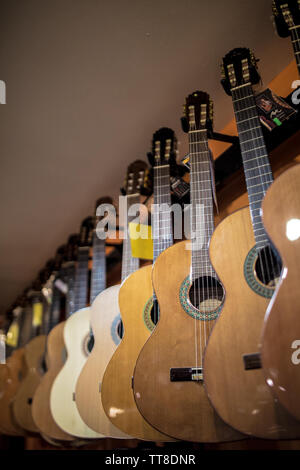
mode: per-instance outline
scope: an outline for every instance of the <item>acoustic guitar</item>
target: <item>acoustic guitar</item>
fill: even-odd
[[[102,405],[108,417],[114,425],[124,432],[137,438],[152,441],[167,441],[172,439],[150,426],[140,413],[135,402],[132,389],[132,380],[135,364],[140,351],[153,330],[158,320],[158,304],[153,292],[151,276],[152,272],[152,265],[147,265],[136,271],[125,279],[120,288],[119,295],[119,302],[120,312],[124,328],[124,336],[108,364],[103,377],[101,392]],[[170,164],[175,165],[176,161],[176,138],[173,131],[167,128],[162,128],[153,134],[152,147],[152,153],[148,154],[149,161],[154,168],[154,208],[152,229],[153,233],[153,261],[165,249],[173,244],[171,211],[167,211],[171,204],[170,183]],[[122,413],[110,413],[115,409],[122,410]],[[165,209],[162,204],[166,205]]]
[[[83,307],[77,311],[66,321],[64,329],[64,340],[67,353],[67,359],[62,369],[55,380],[51,394],[51,401],[53,408],[53,415],[56,421],[63,430],[76,436],[83,438],[100,438],[104,436],[96,432],[88,427],[84,422],[79,414],[75,402],[75,388],[77,380],[84,365],[92,349],[93,343],[93,337],[91,333],[90,322],[90,307]],[[93,255],[90,292],[90,305],[98,294],[105,289],[106,277],[105,240],[97,237],[96,228],[99,219],[95,218],[90,228],[88,236],[92,238]],[[86,304],[88,283],[87,283],[89,246],[81,247],[79,253],[77,275],[76,282],[80,289],[80,302],[82,298],[82,306]],[[112,199],[108,197],[103,197],[98,200],[96,204],[96,210],[99,205],[106,204],[112,204]],[[82,242],[90,243],[90,239]],[[59,402],[54,405],[55,399]],[[75,285],[75,298],[77,293]]]
[[[78,248],[74,290],[74,313],[65,323],[64,328],[64,339],[66,354],[66,360],[62,368],[56,377],[52,386],[50,397],[50,407],[52,415],[57,424],[63,431],[73,435],[80,435],[91,438],[102,437],[98,435],[83,422],[77,410],[75,403],[74,391],[77,377],[74,373],[76,369],[76,363],[78,359],[82,361],[80,357],[80,348],[84,346],[87,350],[87,345],[80,344],[76,328],[72,329],[73,323],[71,320],[73,315],[86,308],[88,292],[89,266],[89,254],[94,225],[93,221],[93,217],[87,217],[81,224]],[[71,326],[66,330],[71,321]]]
[[[299,316],[299,294],[298,289],[299,251],[300,173],[300,166],[296,165],[283,173],[268,190],[262,205],[264,226],[273,243],[279,251],[283,261],[283,272],[275,293],[268,307],[262,338],[262,365],[267,383],[274,394],[282,405],[295,417],[300,421],[300,339]],[[300,76],[300,2],[278,0],[273,2],[273,10],[278,32],[283,37],[290,35],[294,49],[298,70]]]
[[[195,442],[216,442],[239,439],[240,435],[221,420],[216,414],[207,397],[203,383],[203,357],[206,343],[211,330],[220,311],[224,295],[223,289],[210,263],[208,252],[208,243],[214,227],[211,162],[208,144],[208,133],[212,125],[212,103],[207,93],[197,91],[187,96],[185,126],[188,130],[190,159],[191,163],[190,181],[191,195],[191,224],[192,242],[188,241],[179,242],[163,251],[158,257],[153,267],[152,278],[154,290],[158,300],[160,317],[157,326],[143,347],[136,362],[133,380],[134,397],[139,410],[146,420],[160,431],[175,438]]]
[[[238,210],[224,219],[215,230],[210,243],[210,255],[212,263],[226,290],[226,295],[221,314],[210,336],[206,350],[204,364],[204,379],[209,398],[223,420],[240,431],[253,436],[272,439],[295,438],[300,437],[300,425],[274,399],[261,370],[260,343],[265,313],[281,271],[281,262],[273,248],[263,226],[261,215],[261,204],[264,196],[273,181],[272,173],[252,87],[260,81],[257,69],[257,61],[252,53],[247,48],[238,48],[231,51],[224,57],[222,83],[226,92],[231,95],[235,114],[240,143],[249,201],[249,207]]]
[[[13,308],[13,320],[6,335],[6,363],[0,365],[0,429],[3,434],[14,436],[20,436],[24,434],[24,430],[16,423],[12,411],[12,403],[23,378],[26,374],[27,370],[24,358],[24,346],[28,338],[24,335],[24,330],[27,332],[26,326],[29,310],[27,294],[28,288],[24,293],[17,301]]]
[[[35,337],[28,342],[25,347],[25,360],[27,367],[27,373],[22,382],[14,399],[13,406],[14,417],[17,422],[25,431],[34,433],[39,431],[32,418],[32,402],[34,394],[38,386],[45,371],[45,356],[46,336],[49,331],[51,298],[48,294],[52,289],[52,284],[55,276],[55,272],[59,269],[62,260],[63,252],[63,247],[60,247],[57,251],[55,259],[48,262],[46,267],[40,274],[40,279],[42,284],[40,295],[37,296],[33,305],[33,317],[34,333]]]
[[[64,321],[60,321],[64,303],[65,305],[65,317],[68,318],[74,310],[74,291],[75,269],[75,261],[77,254],[78,235],[70,235],[61,268],[54,282],[53,297],[51,309],[51,330],[47,337],[45,362],[47,370],[37,388],[33,398],[32,409],[32,417],[41,434],[51,440],[62,441],[66,443],[75,440],[75,437],[65,432],[57,425],[52,416],[50,408],[50,394],[53,383],[57,375],[63,366],[64,362],[66,358],[66,354],[63,337]]]
[[[77,407],[84,422],[91,428],[97,432],[109,437],[124,439],[132,438],[115,427],[107,416],[103,408],[101,401],[101,392],[103,377],[106,368],[123,335],[123,327],[120,316],[118,303],[119,285],[115,285],[106,289],[99,294],[94,301],[91,307],[91,326],[94,337],[94,346],[82,370],[77,382],[75,394]],[[128,211],[133,204],[140,203],[140,192],[143,185],[147,164],[138,160],[131,164],[128,168],[125,184],[126,202]],[[139,260],[132,257],[129,237],[127,236],[123,241],[122,266],[122,281],[139,268]],[[111,413],[119,413],[119,409],[114,409]],[[127,232],[127,225],[122,229]]]

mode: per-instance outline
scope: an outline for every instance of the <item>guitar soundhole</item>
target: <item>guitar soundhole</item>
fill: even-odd
[[[266,286],[274,288],[280,276],[282,266],[271,247],[270,246],[266,246],[259,251],[255,264],[254,269],[255,267],[255,274],[257,278],[260,282]]]
[[[189,299],[192,305],[198,310],[204,313],[208,313],[214,311],[219,308],[223,300],[224,296],[224,291],[221,283],[215,278],[211,276],[203,276],[193,281],[189,291]]]
[[[117,334],[120,339],[124,338],[123,337],[124,331],[122,320],[119,320],[119,321],[117,325]]]
[[[94,346],[94,335],[92,334],[90,334],[89,337],[87,344],[87,350],[88,354],[90,354]]]
[[[150,316],[152,322],[155,327],[158,322],[159,318],[159,309],[157,300],[155,299],[151,309]]]

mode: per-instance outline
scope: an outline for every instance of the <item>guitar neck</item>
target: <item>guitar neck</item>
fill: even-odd
[[[290,28],[291,37],[294,53],[297,65],[299,76],[300,74],[300,25],[296,26],[294,26]]]
[[[257,248],[264,248],[268,243],[268,239],[261,218],[261,204],[267,190],[273,181],[273,178],[268,155],[260,122],[253,92],[251,84],[246,84],[231,90],[235,115],[239,137],[244,170],[248,194],[251,217]]]
[[[129,275],[134,272],[139,268],[139,259],[132,257],[130,237],[129,236],[128,225],[124,227],[124,231],[126,231],[123,242],[122,263],[122,277],[121,275],[122,282]],[[127,215],[130,208],[135,204],[139,204],[139,194],[134,194],[136,195],[131,195],[126,197],[127,207]],[[135,217],[128,216],[128,223]]]
[[[156,166],[154,168],[154,218],[152,230],[153,234],[153,263],[161,252],[173,244],[172,221],[170,208],[171,204],[170,185],[170,167],[167,163],[166,165]]]
[[[105,240],[98,239],[96,232],[94,232],[93,237],[93,254],[92,269],[91,282],[90,301],[90,305],[98,294],[104,290],[106,286],[106,269],[105,246]]]
[[[74,313],[75,309],[74,284],[75,286],[75,266],[74,262],[69,262],[67,266],[65,266],[65,281],[67,285],[66,302],[66,318],[67,318]]]
[[[75,306],[74,304],[75,312],[79,310],[86,307],[87,302],[88,286],[88,277],[89,269],[88,271],[89,253],[89,247],[79,247],[78,252],[77,265],[75,277],[74,294],[74,298]]]
[[[191,204],[191,227],[192,249],[192,270],[191,275],[193,280],[205,275],[213,275],[214,271],[210,262],[208,248],[209,242],[214,229],[214,224],[213,201],[211,171],[211,159],[208,146],[207,131],[205,130],[193,130],[189,132],[189,147],[190,163],[191,167],[190,172]]]

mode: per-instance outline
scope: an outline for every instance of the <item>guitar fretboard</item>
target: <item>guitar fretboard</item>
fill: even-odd
[[[273,180],[269,159],[260,122],[251,84],[246,85],[232,89],[232,97],[240,143],[247,189],[252,222],[257,248],[264,248],[268,243],[268,238],[265,232],[261,217],[261,204],[266,192]]]
[[[127,235],[123,241],[122,264],[122,277],[121,275],[122,282],[128,276],[139,268],[139,258],[133,258],[131,250],[131,244],[128,231],[128,226],[123,228]],[[139,197],[138,193],[133,195],[129,195],[126,197],[127,205],[127,214],[130,207],[135,204],[139,204]],[[128,223],[135,218],[133,217],[128,216]]]
[[[78,250],[77,265],[76,269],[74,290],[75,310],[76,311],[86,307],[87,302],[88,286],[88,273],[89,251],[89,247],[79,247]]]
[[[154,217],[152,230],[153,242],[153,263],[161,252],[173,244],[172,226],[172,220],[170,208],[171,207],[170,184],[170,168],[168,164],[160,166],[154,166]]]
[[[292,44],[293,45],[294,53],[297,65],[299,76],[300,74],[300,25],[298,25],[290,28]]]
[[[93,237],[93,254],[91,283],[90,300],[90,305],[98,294],[104,290],[106,286],[106,270],[105,247],[105,240],[98,239],[96,232],[94,232]]]
[[[210,155],[208,146],[207,135],[207,131],[205,130],[193,130],[189,132],[189,151],[191,168],[190,173],[191,203],[191,220],[192,254],[192,270],[191,275],[193,280],[205,275],[211,276],[215,274],[209,258],[208,245],[214,229],[213,198],[212,190],[211,169]]]
[[[75,287],[75,263],[73,262],[69,262],[64,266],[65,272],[65,281],[67,285],[66,304],[66,319],[76,311],[75,308],[74,285]]]

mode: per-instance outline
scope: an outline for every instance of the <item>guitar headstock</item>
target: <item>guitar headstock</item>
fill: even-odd
[[[94,228],[94,219],[91,215],[82,221],[80,229],[78,245],[80,247],[86,247],[91,246]]]
[[[55,256],[53,266],[53,271],[59,271],[60,268],[62,263],[67,249],[67,245],[61,245],[57,250]]]
[[[123,195],[141,194],[142,189],[148,176],[148,167],[147,163],[141,160],[136,160],[128,166],[123,188],[120,189]]]
[[[184,131],[188,132],[197,130],[212,129],[213,123],[213,103],[209,96],[206,92],[200,91],[196,91],[186,97],[186,102],[184,106],[184,115],[182,119],[182,126]]]
[[[260,82],[260,77],[257,68],[257,60],[252,52],[247,48],[237,48],[232,50],[223,58],[223,62],[221,67],[222,73],[222,78],[221,83],[225,91],[229,95],[231,95],[231,89],[247,84],[255,85]]]
[[[300,0],[273,0],[272,9],[276,27],[278,34],[282,37],[286,37],[290,35],[290,29],[296,26],[300,26]]]
[[[152,151],[147,154],[150,163],[152,167],[160,166],[165,165],[172,165],[176,163],[176,159],[177,141],[174,131],[172,129],[164,127],[165,128],[161,128],[153,134],[152,143]]]
[[[64,255],[64,262],[74,262],[77,258],[77,252],[79,239],[79,235],[77,234],[73,234],[69,236]]]

